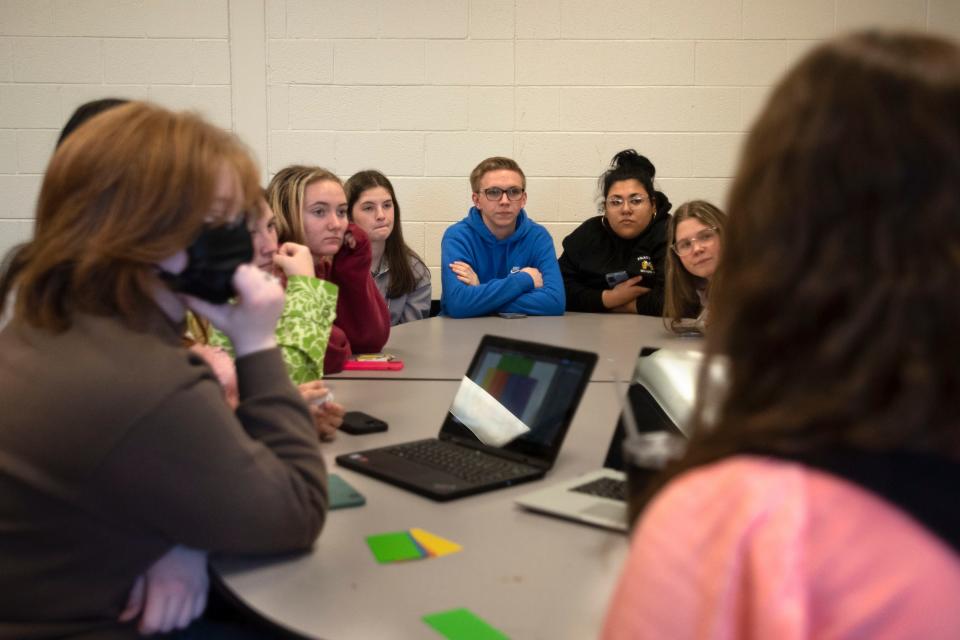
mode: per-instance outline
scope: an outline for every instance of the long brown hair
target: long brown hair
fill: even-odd
[[[722,246],[726,228],[726,215],[717,207],[711,203],[703,200],[693,200],[681,204],[671,216],[668,226],[667,241],[670,248],[667,252],[664,316],[665,322],[670,330],[678,332],[682,330],[682,319],[696,313],[701,305],[698,290],[708,287],[703,279],[692,275],[683,265],[673,248],[676,238],[676,228],[683,220],[694,219],[707,226],[715,229]]]
[[[17,255],[18,269],[0,284],[0,301],[16,289],[15,315],[36,327],[60,331],[69,327],[71,314],[78,312],[117,316],[130,326],[138,326],[155,308],[151,291],[159,284],[155,264],[187,247],[201,228],[213,202],[215,186],[222,170],[233,170],[239,179],[244,206],[255,202],[257,195],[257,169],[248,152],[234,136],[190,113],[175,113],[148,103],[134,102],[100,113],[68,136],[53,156],[43,179],[37,207],[34,239]]]
[[[290,242],[306,245],[306,240],[303,223],[303,203],[307,187],[312,183],[325,180],[334,182],[342,186],[343,184],[339,177],[329,170],[314,166],[292,165],[282,169],[273,176],[266,190],[266,200],[276,217],[279,243]]]
[[[731,192],[721,278],[712,291],[713,322],[707,341],[708,361],[723,353],[728,361],[727,381],[712,428],[705,428],[706,407],[699,407],[687,456],[667,476],[742,451],[759,450],[791,455],[833,449],[872,451],[908,450],[960,456],[960,342],[955,339],[960,320],[960,207],[957,196],[960,173],[960,51],[952,42],[924,34],[863,32],[836,39],[815,48],[779,83],[749,136]]]
[[[384,254],[390,274],[390,279],[386,297],[395,298],[410,293],[417,288],[417,279],[410,265],[410,257],[423,264],[422,260],[405,242],[402,234],[400,206],[391,183],[386,176],[376,170],[364,170],[355,174],[348,179],[345,185],[348,204],[348,214],[353,222],[353,210],[363,193],[371,188],[381,187],[387,190],[393,202],[394,218],[394,226],[385,243]]]

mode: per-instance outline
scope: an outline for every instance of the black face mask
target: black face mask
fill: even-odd
[[[236,295],[232,282],[233,275],[239,266],[252,260],[253,252],[251,236],[246,226],[245,220],[242,218],[233,224],[210,228],[205,228],[187,249],[188,261],[186,268],[177,275],[161,270],[161,276],[174,291],[188,294],[215,304],[223,304]]]

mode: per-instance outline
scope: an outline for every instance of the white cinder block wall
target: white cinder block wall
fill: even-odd
[[[905,26],[960,37],[960,0],[0,0],[0,252],[30,236],[36,193],[59,128],[79,103],[102,96],[146,98],[172,107],[198,109],[216,123],[239,133],[259,157],[266,179],[285,164],[300,162],[324,165],[345,177],[362,168],[378,168],[393,179],[403,211],[405,237],[434,270],[435,295],[439,295],[440,238],[447,225],[463,216],[469,204],[468,172],[481,158],[498,153],[516,158],[528,175],[529,213],[549,228],[556,243],[596,209],[595,181],[615,151],[633,146],[656,162],[658,186],[676,203],[699,196],[723,204],[744,135],[775,79],[812,44],[837,32],[868,26]]]

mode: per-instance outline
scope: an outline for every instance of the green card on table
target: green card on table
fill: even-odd
[[[425,555],[423,550],[417,545],[407,531],[401,531],[368,536],[366,540],[377,561],[381,564],[421,558]]]
[[[507,636],[465,608],[459,608],[427,615],[422,618],[425,622],[448,640],[510,640]]]

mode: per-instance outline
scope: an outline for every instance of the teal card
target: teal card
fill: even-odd
[[[330,510],[352,507],[361,506],[365,504],[365,498],[337,474],[328,474],[328,484],[329,506]]]

